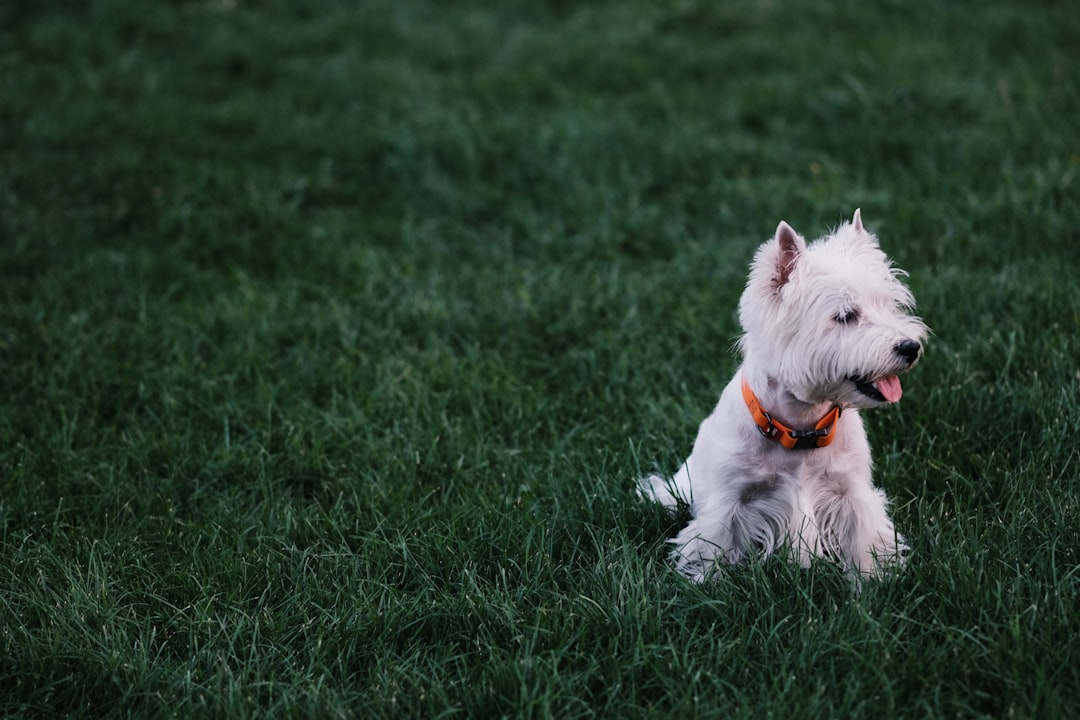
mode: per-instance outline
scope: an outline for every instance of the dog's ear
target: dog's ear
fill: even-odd
[[[805,247],[804,243],[794,230],[785,222],[781,221],[777,228],[775,236],[779,250],[774,278],[774,286],[777,290],[788,282]]]
[[[856,232],[861,233],[865,232],[861,218],[861,208],[857,208],[854,212],[853,217],[851,223]]]

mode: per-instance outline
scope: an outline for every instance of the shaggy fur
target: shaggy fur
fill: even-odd
[[[910,313],[914,299],[872,234],[866,232],[857,209],[851,222],[843,224],[835,233],[809,245],[784,222],[757,252],[740,306],[742,366],[723,392],[714,411],[701,425],[691,455],[671,479],[656,475],[641,480],[641,493],[672,508],[680,501],[689,503],[693,518],[674,540],[677,568],[699,582],[719,564],[736,563],[751,553],[769,554],[781,550],[805,567],[814,555],[829,558],[862,577],[902,562],[906,547],[888,515],[886,495],[872,484],[870,450],[859,410],[898,401],[902,393],[898,374],[913,367],[921,356],[928,328]],[[743,377],[769,414],[791,428],[810,428],[834,406],[842,407],[832,444],[816,449],[788,449],[762,435],[742,396]]]

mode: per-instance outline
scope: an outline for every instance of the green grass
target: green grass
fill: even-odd
[[[1070,3],[524,2],[100,2],[3,4],[0,14],[0,714],[11,716],[162,717],[1072,717],[1080,713],[1080,504],[1076,434],[1080,428],[1080,179],[1080,17]],[[664,556],[680,520],[634,498],[634,477],[676,467],[734,367],[735,308],[752,252],[782,218],[816,237],[858,208],[902,267],[935,334],[898,407],[867,414],[879,482],[895,501],[894,520],[914,545],[907,571],[856,596],[831,565],[801,571],[777,560],[748,564],[700,588],[679,578]]]

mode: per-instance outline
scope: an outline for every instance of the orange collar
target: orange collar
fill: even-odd
[[[809,449],[826,447],[833,441],[841,408],[836,405],[819,420],[812,430],[794,430],[778,421],[762,408],[745,378],[743,378],[742,385],[743,398],[755,422],[763,437],[779,442],[786,449]]]

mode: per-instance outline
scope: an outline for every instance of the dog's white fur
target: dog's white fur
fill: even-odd
[[[699,430],[691,454],[671,480],[655,474],[641,481],[641,493],[670,507],[689,502],[693,518],[674,540],[676,564],[683,573],[700,582],[720,564],[734,563],[752,553],[785,552],[805,567],[813,556],[828,557],[861,578],[902,562],[907,548],[888,515],[886,495],[872,484],[871,453],[859,410],[899,400],[901,384],[895,375],[912,367],[921,356],[928,328],[912,314],[914,299],[873,236],[864,230],[859,211],[833,234],[809,245],[782,221],[773,238],[758,249],[740,305],[742,365]],[[752,418],[741,391],[743,377],[771,416],[792,428],[810,428],[835,405],[842,407],[833,442],[825,448],[788,449],[764,437]]]

